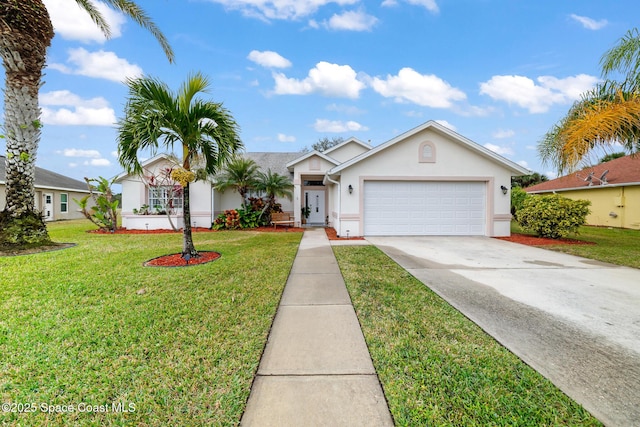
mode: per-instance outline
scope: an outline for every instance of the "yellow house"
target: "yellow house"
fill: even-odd
[[[531,194],[557,193],[569,198],[587,200],[591,201],[591,212],[587,218],[587,225],[640,229],[640,156],[634,155],[616,159],[549,181],[526,188],[525,191]]]

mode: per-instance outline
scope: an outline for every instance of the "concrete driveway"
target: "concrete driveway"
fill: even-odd
[[[582,258],[485,237],[438,237],[371,237],[367,239],[539,372],[608,426],[640,426],[640,270],[616,266]]]

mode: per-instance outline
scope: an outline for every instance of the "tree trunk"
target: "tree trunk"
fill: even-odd
[[[39,213],[35,211],[34,199],[35,193],[34,184],[36,156],[41,133],[40,112],[38,101],[38,96],[47,49],[53,37],[53,29],[47,10],[41,0],[3,0],[0,6],[0,53],[5,71],[5,106],[4,134],[6,142],[6,204],[3,219],[3,228],[21,229],[14,227],[26,218],[33,218],[32,223],[42,226],[22,228],[22,236],[8,239],[18,245],[22,241],[37,246],[37,241],[50,242],[46,228]]]
[[[191,258],[199,256],[196,250],[193,242],[191,225],[190,210],[190,190],[189,192],[190,183],[186,183],[188,184],[183,188],[183,218],[184,222],[183,235],[183,248],[182,253],[184,257],[188,254]]]

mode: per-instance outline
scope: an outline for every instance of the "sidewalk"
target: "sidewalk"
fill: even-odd
[[[305,231],[263,354],[241,422],[241,426],[393,426],[393,421],[342,277],[324,230],[320,228]]]

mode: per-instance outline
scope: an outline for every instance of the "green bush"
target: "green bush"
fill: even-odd
[[[586,217],[590,212],[589,207],[592,202],[585,200],[574,200],[555,194],[552,195],[528,196],[524,200],[521,208],[516,211],[516,220],[525,231],[532,232],[541,237],[557,238],[564,237],[571,233],[577,233],[580,226],[586,224]]]
[[[522,187],[516,186],[511,189],[511,211],[512,215],[516,215],[516,212],[522,208],[525,200],[529,195]]]

